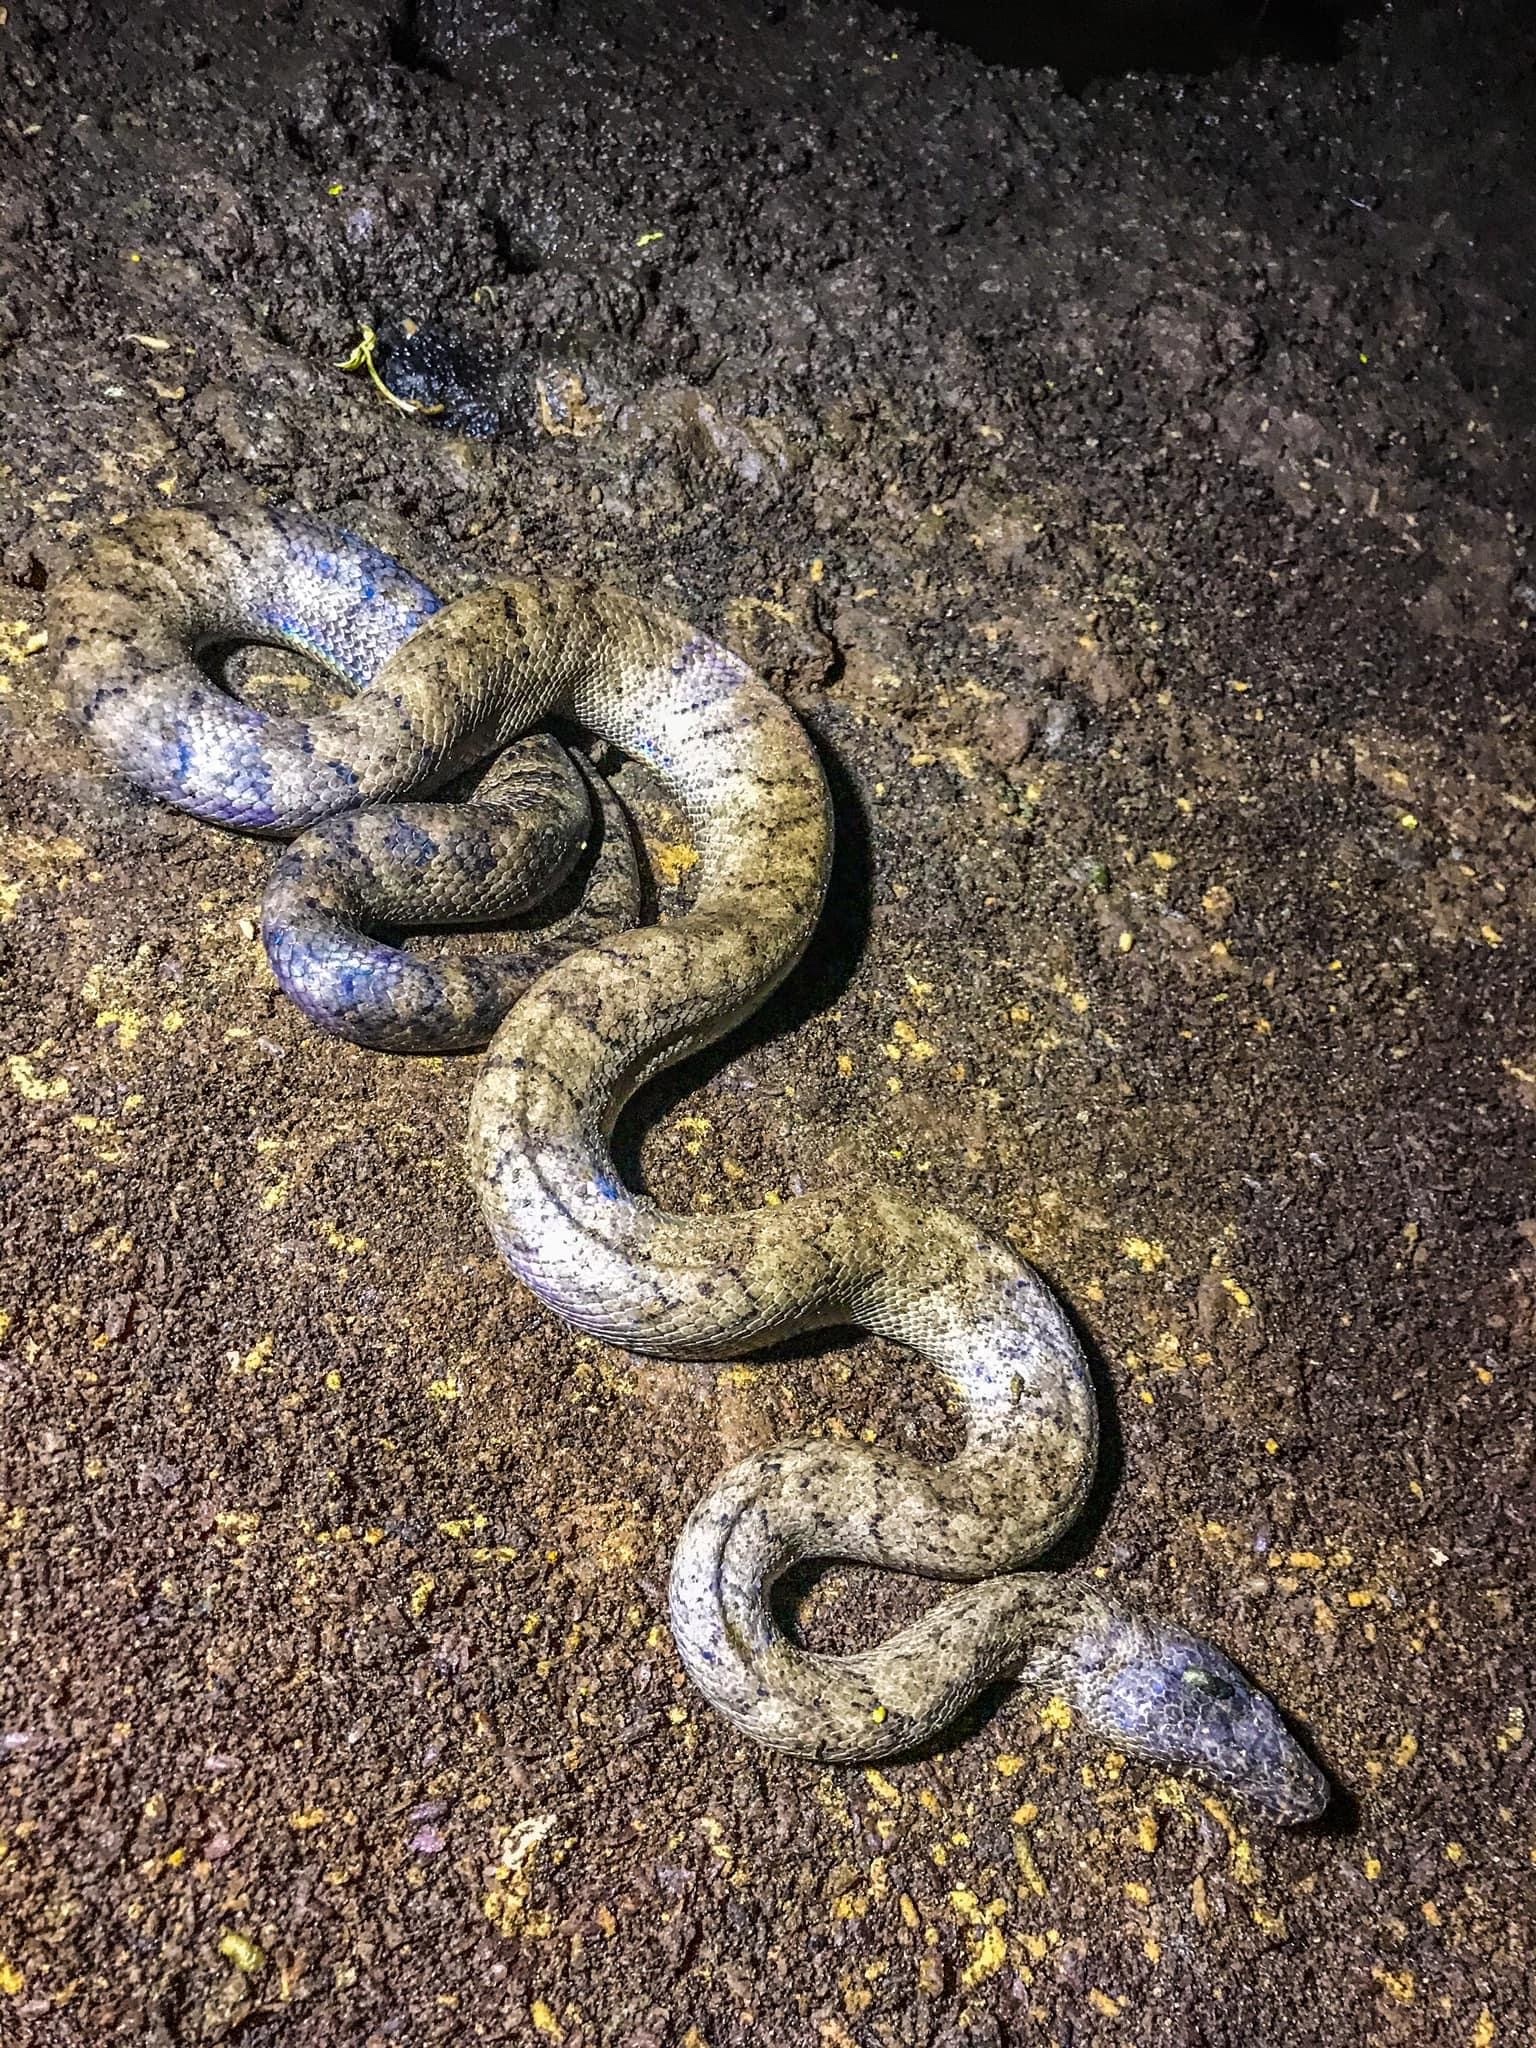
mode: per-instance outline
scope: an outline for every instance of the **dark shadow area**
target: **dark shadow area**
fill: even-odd
[[[886,0],[893,15],[914,19],[944,40],[966,47],[985,62],[1017,69],[1053,68],[1069,91],[1080,91],[1093,80],[1135,73],[1198,75],[1265,58],[1329,65],[1344,55],[1349,27],[1379,13],[1381,0],[1079,0],[1079,5],[1002,7],[979,0]],[[801,0],[692,0],[688,5],[666,5],[663,0],[448,0],[400,0],[391,26],[391,52],[398,63],[451,76],[520,62],[572,17],[639,56],[670,30],[748,43],[766,25],[793,38]]]
[[[946,40],[963,45],[986,62],[1021,69],[1053,67],[1068,90],[1078,92],[1095,79],[1138,73],[1198,75],[1269,57],[1327,65],[1343,56],[1348,27],[1379,12],[1378,0],[1083,0],[1071,7],[1001,7],[978,0],[909,0],[900,9]]]
[[[1065,1570],[1084,1563],[1098,1538],[1124,1474],[1124,1439],[1116,1387],[1102,1356],[1073,1305],[1058,1292],[1056,1296],[1082,1347],[1092,1382],[1098,1421],[1098,1454],[1092,1482],[1077,1520],[1040,1563],[1041,1570]]]
[[[826,903],[818,928],[802,961],[756,1012],[728,1035],[656,1077],[627,1105],[612,1141],[613,1155],[624,1183],[639,1194],[647,1192],[639,1152],[639,1132],[670,1114],[687,1096],[748,1051],[795,1029],[840,999],[866,943],[870,924],[872,868],[868,819],[859,790],[825,740],[802,715],[828,781],[834,812],[834,852]]]
[[[392,13],[389,51],[398,64],[452,78],[457,76],[457,67],[472,59],[478,67],[493,66],[499,61],[514,63],[525,54],[530,38],[553,38],[562,0],[400,0]]]
[[[1331,1839],[1350,1839],[1358,1833],[1360,1824],[1360,1808],[1356,1794],[1340,1784],[1330,1769],[1328,1775],[1332,1793],[1329,1805],[1312,1827],[1312,1831]],[[1326,1769],[1306,1731],[1300,1728],[1287,1716],[1287,1725],[1294,1738]]]

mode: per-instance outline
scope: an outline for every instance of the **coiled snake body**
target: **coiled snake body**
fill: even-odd
[[[445,607],[389,559],[350,536],[274,513],[160,512],[101,535],[57,588],[54,630],[75,712],[108,758],[148,792],[212,821],[295,839],[277,864],[263,927],[279,982],[324,1027],[378,1046],[489,1046],[471,1102],[468,1165],[496,1243],[511,1269],[562,1318],[630,1350],[691,1359],[731,1357],[811,1327],[848,1322],[912,1347],[942,1373],[964,1410],[964,1449],[937,1467],[878,1446],[833,1439],[780,1444],[730,1471],[686,1524],[670,1581],[672,1630],[689,1675],[720,1712],[761,1742],[826,1761],[867,1761],[921,1746],[985,1685],[1004,1677],[1065,1701],[1078,1724],[1122,1750],[1201,1772],[1288,1822],[1320,1812],[1327,1784],[1270,1704],[1217,1649],[1175,1626],[1123,1610],[1077,1576],[1024,1571],[1070,1527],[1096,1460],[1095,1402],[1082,1354],[1065,1315],[1030,1267],[961,1219],[881,1189],[832,1189],[735,1215],[673,1216],[622,1186],[608,1140],[634,1088],[748,1015],[794,965],[813,934],[827,882],[832,820],[821,766],[794,715],[733,654],[686,626],[605,588],[550,581],[493,584]],[[550,741],[525,737],[553,714],[565,717],[651,765],[686,811],[702,877],[690,912],[672,923],[637,929],[633,855],[611,799],[584,906],[543,951],[428,961],[381,942],[369,926],[465,920],[521,907],[572,869],[589,828],[585,785]],[[771,1612],[772,1584],[798,1559],[836,1557],[960,1582],[915,1623],[862,1654],[834,1658],[796,1645]],[[355,690],[341,709],[307,719],[269,716],[212,686],[193,658],[207,641],[285,641],[315,654]],[[420,799],[507,749],[466,807]]]

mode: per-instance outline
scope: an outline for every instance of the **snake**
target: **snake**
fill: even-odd
[[[107,763],[148,795],[216,825],[285,840],[263,902],[263,937],[278,983],[320,1027],[373,1048],[483,1051],[472,1092],[464,1157],[491,1236],[512,1273],[568,1325],[641,1356],[731,1361],[805,1332],[847,1325],[915,1352],[949,1388],[964,1428],[961,1449],[941,1463],[833,1432],[775,1444],[736,1463],[687,1517],[669,1576],[670,1629],[685,1673],[719,1715],[757,1743],[826,1765],[863,1765],[929,1750],[981,1693],[1002,1682],[1098,1743],[1239,1796],[1276,1823],[1312,1821],[1330,1802],[1330,1781],[1274,1703],[1221,1649],[1173,1621],[1121,1604],[1091,1571],[1043,1563],[1084,1509],[1097,1462],[1097,1405],[1088,1362],[1066,1310],[1032,1266],[964,1218],[884,1186],[834,1185],[747,1210],[677,1214],[624,1185],[611,1143],[619,1113],[642,1083],[738,1026],[786,978],[810,945],[828,887],[834,824],[826,777],[812,739],[781,695],[722,643],[611,585],[541,576],[493,581],[445,603],[390,556],[348,532],[273,507],[150,511],[90,536],[53,587],[50,635],[72,713]],[[697,855],[697,888],[683,913],[644,923],[628,823],[549,733],[553,721],[646,764],[684,814]],[[793,1567],[836,1561],[948,1582],[920,1617],[851,1655],[810,1647],[775,1607],[775,1589]],[[311,656],[347,693],[329,710],[272,712],[220,685],[211,653],[239,641],[277,644]],[[519,934],[510,952],[412,953],[400,931],[512,915],[584,879],[587,894],[563,925]]]

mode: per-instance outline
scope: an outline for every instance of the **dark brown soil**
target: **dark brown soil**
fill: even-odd
[[[1069,96],[857,4],[679,10],[526,2],[467,27],[446,8],[11,5],[0,15],[0,703],[10,748],[0,863],[7,954],[0,1478],[8,1602],[0,1703],[0,2042],[28,2048],[124,2043],[705,2045],[1507,2043],[1529,2040],[1536,1829],[1532,1679],[1536,778],[1532,728],[1532,28],[1522,5],[1389,10],[1328,66],[1268,59],[1196,81],[1127,77]],[[817,955],[754,1030],[656,1094],[633,1146],[653,1193],[687,1207],[876,1171],[1004,1232],[1058,1283],[1098,1352],[1110,1441],[1089,1566],[1229,1646],[1298,1718],[1343,1789],[1330,1823],[1292,1836],[1085,1745],[1015,1699],[991,1700],[940,1754],[877,1773],[819,1771],[748,1748],[689,1693],[663,1623],[667,1558],[687,1509],[731,1457],[793,1427],[868,1429],[940,1452],[950,1429],[935,1391],[898,1351],[833,1342],[717,1374],[637,1362],[573,1336],[509,1281],[482,1231],[457,1155],[473,1064],[383,1059],[324,1041],[276,996],[252,925],[271,852],[152,808],[103,773],[61,720],[42,634],[48,578],[90,525],[201,496],[301,504],[359,526],[450,591],[534,561],[652,593],[761,660],[824,739],[839,785],[838,895]],[[400,415],[338,369],[361,324],[437,321],[494,364],[506,431],[476,443]],[[802,1603],[821,1640],[870,1639],[914,1590],[832,1573]],[[649,808],[659,879],[687,877],[679,826]]]

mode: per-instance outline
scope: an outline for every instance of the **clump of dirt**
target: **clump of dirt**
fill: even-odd
[[[847,2043],[1509,2041],[1530,2009],[1532,1414],[1536,771],[1531,734],[1530,28],[1522,9],[1392,11],[1323,66],[1270,59],[1198,81],[1121,77],[1067,95],[1050,74],[999,71],[871,6],[519,7],[451,30],[355,4],[108,11],[47,1],[0,11],[0,706],[9,752],[0,853],[7,1038],[0,1475],[9,1628],[0,1688],[0,2039],[25,2044],[271,2042]],[[447,593],[530,564],[607,578],[695,617],[766,667],[824,741],[839,795],[840,872],[818,949],[757,1026],[652,1094],[630,1161],[659,1199],[687,1209],[871,1173],[970,1214],[1037,1259],[1077,1310],[1099,1358],[1110,1451],[1085,1567],[1222,1641],[1297,1715],[1344,1790],[1329,1828],[1282,1837],[1003,1698],[935,1755],[873,1773],[818,1771],[747,1747],[689,1694],[664,1629],[666,1564],[686,1511],[730,1457],[794,1428],[866,1430],[939,1453],[953,1420],[902,1353],[833,1342],[715,1374],[631,1360],[571,1334],[513,1286],[483,1233],[457,1158],[472,1063],[384,1060],[321,1039],[275,993],[254,927],[269,851],[155,809],[103,774],[60,716],[43,639],[47,582],[80,532],[153,504],[201,497],[302,505],[361,529]],[[392,320],[444,331],[502,379],[495,438],[440,431],[334,366]],[[867,1640],[909,1609],[914,1589],[845,1573],[801,1590],[817,1640]],[[638,792],[662,893],[688,879],[683,826]]]

